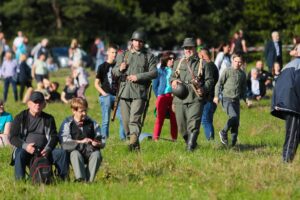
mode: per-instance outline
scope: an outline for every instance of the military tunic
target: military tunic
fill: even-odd
[[[124,127],[126,134],[135,134],[139,135],[141,131],[141,125],[142,115],[144,111],[145,105],[147,98],[147,93],[152,79],[156,78],[157,74],[156,62],[154,56],[142,50],[138,52],[131,50],[118,55],[116,64],[113,70],[113,74],[118,77],[122,76],[126,78],[120,83],[119,94],[121,99],[120,101],[121,113]],[[128,64],[128,66],[124,73],[119,70],[121,62],[124,62]],[[126,80],[127,75],[137,75],[137,81],[133,82]]]
[[[174,65],[172,74],[171,81],[179,80],[186,84],[188,89],[188,96],[184,99],[179,99],[178,97],[174,97],[173,102],[175,105],[175,111],[176,119],[179,131],[184,137],[188,137],[186,136],[193,133],[198,134],[199,132],[200,126],[203,107],[203,103],[206,99],[206,95],[202,96],[203,97],[198,97],[193,89],[191,84],[192,76],[188,68],[188,64],[189,65],[194,75],[197,76],[199,72],[200,59],[195,55],[191,57],[182,61],[179,68],[178,67],[180,60],[177,60]],[[204,66],[202,76],[201,78],[204,83],[203,87],[205,95],[209,93],[214,85],[213,70],[210,68]]]

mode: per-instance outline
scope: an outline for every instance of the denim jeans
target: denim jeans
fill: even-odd
[[[58,171],[59,176],[63,179],[64,179],[68,176],[69,166],[69,159],[66,151],[61,149],[54,149],[50,154],[48,158],[56,167]],[[25,172],[26,166],[30,165],[30,161],[33,156],[21,148],[17,148],[15,152],[15,177],[17,180],[25,178]]]
[[[215,139],[214,138],[214,133],[213,120],[213,116],[215,112],[216,108],[216,104],[210,101],[207,101],[204,105],[201,121],[202,127],[203,125],[205,135],[207,140]]]
[[[99,97],[100,105],[102,113],[102,121],[101,132],[107,139],[109,136],[109,126],[111,111],[114,104],[115,98],[115,96],[109,94],[106,96],[101,96]],[[117,110],[116,115],[119,120],[120,125],[119,130],[119,136],[121,140],[125,140],[126,138],[125,132],[124,131],[122,119],[120,109],[120,105]]]
[[[14,96],[14,100],[16,101],[18,100],[17,89],[17,84],[15,80],[11,77],[8,77],[4,79],[4,88],[3,97],[4,101],[7,101],[8,92],[9,86],[9,84],[12,84],[13,92]]]

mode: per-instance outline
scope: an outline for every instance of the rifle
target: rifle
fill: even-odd
[[[126,81],[126,76],[123,71],[123,73],[120,77],[118,81],[119,82],[118,85],[116,96],[112,110],[113,110],[113,112],[111,118],[112,123],[115,120],[116,114],[119,104],[121,97],[122,94],[125,87],[125,86],[123,87],[121,91],[119,91],[120,89],[121,83],[124,81]],[[127,49],[124,53],[123,62],[127,63],[128,66],[127,59],[128,61],[128,53],[126,56],[126,54]],[[126,71],[125,69],[124,71]]]
[[[113,112],[111,118],[112,123],[115,119],[116,115],[116,114],[119,104],[121,97],[120,99],[122,92],[123,94],[123,91],[125,87],[125,86],[123,87],[120,93],[119,94],[120,85],[121,81],[118,82],[120,82],[118,87],[117,91],[116,95],[117,93],[114,103],[113,108]]]
[[[143,115],[142,119],[141,128],[143,127],[145,121],[146,115],[146,114],[148,110],[149,105],[152,91],[152,83],[150,83],[150,87],[149,85],[147,96],[147,100],[145,104]]]

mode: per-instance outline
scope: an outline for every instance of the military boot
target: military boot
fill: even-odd
[[[187,145],[187,151],[193,151],[197,146],[197,141],[198,133],[193,133],[189,134]]]
[[[136,151],[140,149],[139,141],[138,139],[138,135],[134,133],[132,134],[130,134],[129,137],[129,146],[128,146],[130,151]]]
[[[184,134],[186,135],[183,135],[183,138],[186,144],[188,143],[188,134]]]

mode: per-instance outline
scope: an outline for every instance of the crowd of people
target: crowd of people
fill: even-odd
[[[240,100],[244,100],[249,108],[254,100],[258,101],[266,97],[267,90],[275,87],[282,69],[282,45],[277,31],[272,32],[270,41],[265,46],[265,58],[268,71],[264,70],[264,60],[257,60],[255,66],[246,74],[244,56],[247,52],[247,46],[241,30],[234,33],[234,37],[230,43],[223,43],[215,59],[201,39],[185,38],[182,45],[183,51],[183,56],[176,59],[176,54],[170,51],[163,52],[159,59],[145,49],[146,37],[144,32],[135,31],[130,38],[130,45],[128,49],[120,52],[117,46],[109,45],[106,51],[103,43],[100,38],[96,38],[92,50],[95,60],[96,75],[93,88],[99,93],[99,101],[102,117],[101,129],[96,121],[87,115],[88,103],[86,99],[85,92],[89,85],[88,74],[82,64],[82,56],[79,44],[76,39],[72,39],[69,50],[69,58],[70,74],[66,79],[65,85],[62,94],[58,94],[59,82],[51,81],[50,72],[53,67],[53,62],[48,47],[48,41],[45,37],[29,52],[27,47],[28,39],[20,31],[14,41],[11,49],[5,44],[4,34],[0,32],[0,74],[4,81],[3,100],[0,101],[0,132],[1,146],[14,145],[13,163],[15,167],[15,179],[23,179],[25,175],[25,170],[37,149],[56,166],[59,177],[63,180],[67,178],[70,163],[73,169],[76,181],[93,181],[102,161],[101,149],[105,147],[105,143],[109,136],[110,119],[116,116],[119,120],[119,136],[121,140],[128,140],[129,151],[140,151],[140,138],[145,117],[149,103],[152,84],[156,100],[156,116],[152,138],[155,142],[159,141],[165,119],[170,119],[170,133],[172,141],[176,141],[180,133],[186,144],[186,150],[191,152],[196,149],[201,123],[207,140],[215,140],[215,132],[213,124],[214,114],[219,102],[228,116],[228,120],[223,129],[218,132],[222,144],[228,146],[229,142],[228,135],[231,134],[231,146],[235,146],[238,142],[240,110]],[[57,132],[54,117],[42,111],[48,102],[59,102],[70,104],[73,115],[66,118]],[[29,107],[17,115],[14,120],[10,113],[5,112],[4,105],[7,101],[8,90],[11,83],[15,101],[22,100]],[[300,57],[299,37],[294,37],[294,47],[289,54],[294,57]],[[284,161],[292,161],[297,145],[288,156],[284,157]],[[18,97],[17,84],[21,85]],[[33,89],[33,79],[36,83],[37,87]],[[56,147],[59,142],[62,148]],[[30,63],[28,57],[33,58]],[[25,86],[27,90],[24,95]]]

